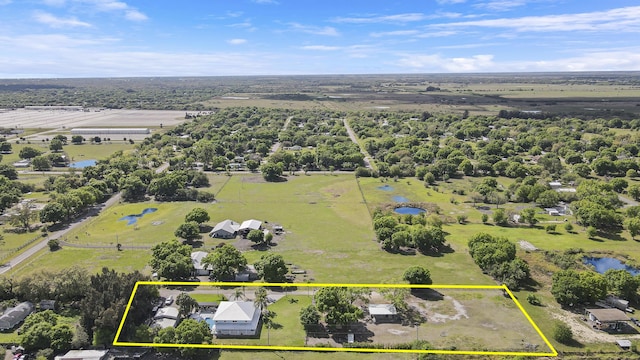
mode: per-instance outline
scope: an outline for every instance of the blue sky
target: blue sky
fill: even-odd
[[[413,73],[626,70],[640,70],[640,4],[635,0],[371,0],[201,0],[0,0],[0,78],[158,76]]]

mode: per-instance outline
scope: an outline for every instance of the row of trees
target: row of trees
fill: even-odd
[[[640,284],[640,280],[630,274],[625,270],[619,270],[611,269],[606,271],[604,275],[591,271],[584,271],[580,272],[570,269],[557,271],[552,278],[553,282],[551,292],[558,303],[563,306],[575,306],[579,304],[592,304],[605,298],[607,294],[611,293],[626,299],[633,300],[637,299],[637,291]]]

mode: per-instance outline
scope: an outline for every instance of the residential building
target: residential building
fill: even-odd
[[[214,324],[212,328],[212,333],[216,336],[220,337],[229,336],[252,336],[256,335],[261,314],[260,310],[255,306],[253,302],[232,301],[221,301],[213,317]]]
[[[194,270],[194,276],[205,276],[209,275],[213,268],[210,264],[205,267],[202,263],[203,258],[209,254],[201,251],[191,252],[191,259],[193,264]]]
[[[235,237],[239,229],[240,224],[228,219],[218,223],[212,230],[209,235],[214,238],[230,239]]]
[[[7,308],[6,310],[0,318],[0,330],[9,330],[14,328],[18,324],[22,322],[27,316],[33,312],[35,308],[33,304],[29,302],[23,302],[14,307]]]

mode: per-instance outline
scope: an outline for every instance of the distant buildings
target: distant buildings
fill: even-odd
[[[146,128],[72,128],[71,131],[71,135],[85,135],[96,136],[119,135],[123,135],[146,134],[150,134],[150,129]]]

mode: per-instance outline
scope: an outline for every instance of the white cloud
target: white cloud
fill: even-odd
[[[448,58],[444,57],[439,54],[423,55],[417,55],[409,54],[402,57],[397,63],[399,66],[416,70],[431,72],[476,72],[489,71],[496,65],[493,61],[493,55],[476,55],[469,57],[460,57]]]
[[[387,15],[383,16],[361,17],[339,17],[332,20],[333,22],[342,23],[403,23],[420,21],[424,20],[428,18],[425,14],[421,13],[402,13],[404,14]]]
[[[236,52],[223,52],[201,53],[121,51],[100,51],[101,48],[92,47],[91,50],[75,48],[61,50],[53,48],[48,48],[46,57],[32,55],[42,53],[42,49],[34,50],[30,53],[24,53],[20,58],[4,59],[0,55],[0,77],[14,77],[18,74],[22,77],[104,77],[121,76],[126,77],[149,76],[195,76],[218,75],[256,75],[269,73],[284,74],[296,71],[286,67],[279,54]],[[0,37],[0,45],[4,39]]]
[[[91,3],[95,3],[97,9],[101,11],[110,11],[125,10],[129,9],[129,7],[126,3],[118,1],[102,0],[93,0],[95,1],[90,1]]]
[[[416,35],[420,33],[418,30],[399,30],[397,31],[379,32],[375,32],[370,34],[371,37],[378,37],[397,36],[407,36]]]
[[[241,11],[231,12],[233,11],[229,11],[226,13],[227,17],[234,18],[239,17],[243,15],[243,12]]]
[[[233,39],[227,40],[227,43],[234,45],[238,45],[247,43],[247,41],[246,39],[237,38]]]
[[[497,61],[494,55],[476,55],[468,57],[446,57],[439,54],[396,54],[399,58],[394,64],[402,72],[532,72],[597,71],[634,71],[640,68],[640,55],[635,48],[627,48],[586,52],[570,57],[545,60],[507,61]]]
[[[593,12],[572,14],[537,16],[531,16],[516,18],[505,18],[437,24],[432,26],[438,28],[482,27],[491,28],[504,28],[514,30],[520,32],[540,32],[563,31],[615,31],[640,32],[640,24],[637,19],[640,18],[640,6],[636,6]]]
[[[479,48],[483,48],[493,46],[505,45],[502,43],[472,43],[470,44],[448,45],[438,46],[435,48],[442,49],[466,49]]]
[[[443,37],[455,35],[459,32],[456,31],[431,31],[433,32],[428,32],[417,35],[416,37],[421,38],[426,38]]]
[[[438,4],[444,5],[453,4],[457,4],[466,2],[466,0],[436,0]]]
[[[307,46],[302,46],[301,49],[305,50],[324,51],[334,51],[339,50],[342,48],[337,46],[316,45],[309,45]]]
[[[13,47],[16,51],[23,51],[38,50],[36,51],[48,50],[53,52],[76,48],[113,43],[119,40],[115,38],[76,38],[61,34],[28,34],[14,37],[4,36],[0,36],[0,44]],[[39,56],[44,58],[44,55]]]
[[[126,19],[132,21],[143,21],[149,18],[143,13],[136,8],[122,1],[110,0],[42,0],[44,5],[59,7],[75,5],[74,10],[78,9],[90,12],[109,12],[118,13]]]
[[[227,26],[235,28],[241,28],[251,32],[251,31],[255,31],[257,28],[253,26],[252,22],[249,20],[247,20],[240,23],[236,23],[228,25]]]
[[[339,32],[333,27],[325,26],[327,27],[322,27],[306,25],[301,24],[297,23],[289,23],[290,29],[294,31],[297,31],[310,34],[328,36],[340,36]]]
[[[42,0],[42,3],[49,6],[62,6],[66,4],[66,0]]]
[[[476,4],[475,7],[482,8],[494,11],[508,11],[514,8],[526,5],[528,0],[494,0],[488,2],[480,3]]]
[[[125,18],[132,21],[143,21],[148,20],[148,17],[144,14],[137,10],[133,9],[126,10],[125,17]]]
[[[60,18],[53,15],[49,13],[39,11],[34,13],[33,18],[38,22],[49,26],[53,28],[74,27],[91,27],[92,25],[86,22],[80,21],[74,17],[66,18]]]

